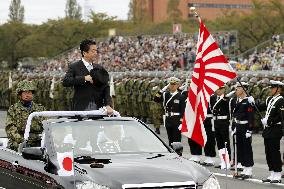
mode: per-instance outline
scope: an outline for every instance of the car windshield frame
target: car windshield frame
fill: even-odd
[[[50,140],[47,141],[53,150],[54,153],[60,153],[73,150],[74,154],[74,157],[85,156],[111,155],[120,154],[131,154],[154,153],[171,153],[172,151],[170,147],[159,137],[145,124],[135,119],[121,119],[109,118],[107,119],[100,119],[94,120],[90,119],[84,120],[71,120],[55,122],[50,122],[48,125]],[[120,131],[120,140],[110,140],[113,141],[118,141],[122,143],[118,143],[110,142],[98,148],[98,138],[109,139],[109,137],[100,137],[107,133],[117,135]],[[63,148],[58,146],[60,143],[65,146]],[[113,150],[107,151],[106,147],[107,147]],[[108,135],[117,139],[117,136]],[[147,140],[143,139],[147,136]],[[90,152],[90,145],[92,149]],[[82,142],[84,138],[84,142]]]

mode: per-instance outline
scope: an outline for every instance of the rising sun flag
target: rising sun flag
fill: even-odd
[[[61,176],[74,176],[74,167],[73,162],[74,160],[73,155],[73,151],[70,152],[58,153],[57,154],[57,158],[59,165],[58,175]]]
[[[207,138],[203,122],[205,119],[207,114],[208,102],[210,100],[210,96],[220,87],[237,76],[235,72],[228,62],[226,58],[209,32],[201,20],[199,18],[200,25],[197,46],[196,59],[192,75],[191,82],[190,86],[188,90],[188,98],[186,102],[186,106],[184,115],[182,123],[181,133],[187,137],[190,138],[199,144],[204,147],[206,143]]]

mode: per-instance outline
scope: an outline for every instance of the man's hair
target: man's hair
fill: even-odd
[[[82,57],[84,57],[83,52],[88,52],[90,48],[91,45],[96,45],[96,42],[94,40],[86,39],[87,40],[83,40],[80,44],[80,48]]]

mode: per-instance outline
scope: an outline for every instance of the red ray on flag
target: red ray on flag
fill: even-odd
[[[202,146],[205,146],[207,138],[203,123],[205,119],[207,114],[208,102],[210,100],[210,96],[219,88],[229,81],[236,77],[236,73],[235,72],[228,62],[226,58],[209,32],[203,23],[200,18],[200,25],[197,46],[196,59],[192,75],[191,82],[188,92],[188,97],[182,123],[181,133],[189,138],[190,138]]]

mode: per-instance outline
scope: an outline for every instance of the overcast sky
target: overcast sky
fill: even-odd
[[[39,24],[48,20],[49,19],[54,19],[61,18],[65,16],[65,5],[67,0],[20,0],[25,9],[25,18],[24,22],[26,23]],[[116,16],[120,19],[127,19],[128,8],[129,0],[76,0],[81,6],[83,10],[85,6],[85,1],[88,1],[91,8],[96,12],[104,12],[111,16]],[[7,22],[11,0],[0,0],[0,24]]]

